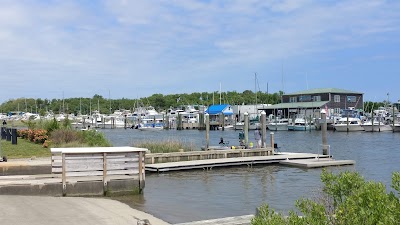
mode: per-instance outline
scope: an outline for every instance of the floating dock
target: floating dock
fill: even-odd
[[[224,218],[212,219],[207,220],[197,221],[183,223],[173,224],[176,225],[250,225],[251,223],[251,219],[255,216],[253,215],[242,215],[244,216],[228,217]]]
[[[320,158],[316,159],[310,159],[290,160],[279,161],[280,164],[292,166],[304,168],[314,168],[332,166],[355,165],[355,161],[353,160],[335,160],[331,158]]]
[[[224,158],[210,159],[186,161],[176,162],[172,162],[149,164],[145,166],[146,171],[155,172],[163,172],[181,170],[199,169],[210,170],[215,167],[241,166],[246,165],[250,167],[254,165],[259,164],[279,163],[285,165],[296,166],[306,168],[311,168],[329,166],[352,165],[356,163],[352,160],[333,160],[330,156],[326,155],[321,155],[309,153],[283,153],[278,154],[265,156],[240,157],[230,158]]]

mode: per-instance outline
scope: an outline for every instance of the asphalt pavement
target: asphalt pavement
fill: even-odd
[[[125,204],[118,201],[104,198],[63,197],[31,196],[0,195],[0,224],[5,225],[26,225],[45,225],[49,224],[64,225],[78,224],[115,225],[123,225],[128,224],[132,225],[143,224],[142,221],[146,219],[153,225],[168,225],[170,224],[151,215],[134,209]]]

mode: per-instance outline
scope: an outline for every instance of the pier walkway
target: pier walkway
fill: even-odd
[[[279,163],[285,165],[307,168],[323,167],[328,166],[351,165],[356,163],[352,160],[333,160],[330,156],[326,155],[321,155],[309,153],[293,153],[283,152],[278,154],[262,156],[237,157],[233,158],[226,158],[208,159],[187,161],[173,162],[146,164],[146,171],[155,172],[162,172],[178,170],[182,170],[199,169],[210,170],[215,167],[219,167],[236,166],[246,165],[250,167],[254,165],[259,164]]]

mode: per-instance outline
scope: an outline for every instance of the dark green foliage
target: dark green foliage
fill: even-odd
[[[83,131],[79,132],[79,134],[85,144],[91,147],[96,147],[94,146],[101,147],[110,147],[111,145],[108,141],[104,136],[103,133],[92,130],[87,130],[89,131]]]
[[[101,114],[102,113],[106,114],[118,109],[130,109],[141,106],[152,106],[159,110],[166,110],[171,107],[176,107],[182,105],[209,105],[213,104],[213,96],[215,104],[219,104],[219,92],[210,93],[206,92],[197,92],[189,94],[176,94],[164,95],[157,93],[145,98],[135,99],[128,99],[124,98],[120,99],[108,99],[104,98],[100,95],[95,95],[91,98],[77,98],[44,100],[40,99],[26,98],[12,99],[1,104],[0,108],[2,112],[22,111],[37,112],[43,117],[47,111],[51,111],[56,114],[63,113],[67,114],[71,113],[78,114],[79,112],[83,114],[88,114],[92,111],[99,109]],[[256,93],[250,90],[246,90],[241,93],[235,91],[221,92],[221,103],[234,105],[241,104],[256,104]],[[273,104],[280,103],[283,92],[275,93],[272,94],[259,91],[257,93],[257,104]]]
[[[297,224],[345,225],[349,224],[360,225],[371,225],[380,224],[391,225],[399,224],[400,218],[400,201],[399,197],[400,189],[400,172],[394,172],[392,176],[392,188],[397,191],[397,196],[394,192],[387,193],[386,188],[383,184],[371,181],[366,181],[361,175],[356,172],[342,172],[337,175],[324,171],[321,175],[321,179],[324,185],[323,190],[326,195],[323,199],[312,200],[308,199],[301,199],[296,202],[296,207],[302,214],[302,216],[297,215],[294,211],[289,211],[289,216],[285,217],[281,214],[277,214],[266,205],[261,206],[258,214],[252,220],[252,225],[257,225],[272,224],[276,225]]]

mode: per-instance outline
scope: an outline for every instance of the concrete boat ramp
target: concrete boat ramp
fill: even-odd
[[[147,164],[146,167],[146,171],[155,172],[162,172],[178,170],[182,170],[199,169],[210,170],[215,167],[241,166],[246,165],[250,167],[254,165],[261,164],[278,163],[284,165],[306,168],[311,168],[333,166],[352,165],[356,164],[354,160],[334,160],[331,156],[308,153],[295,153],[283,152],[277,154],[265,156],[240,157],[232,158],[223,158],[203,160],[198,160],[174,162]]]

